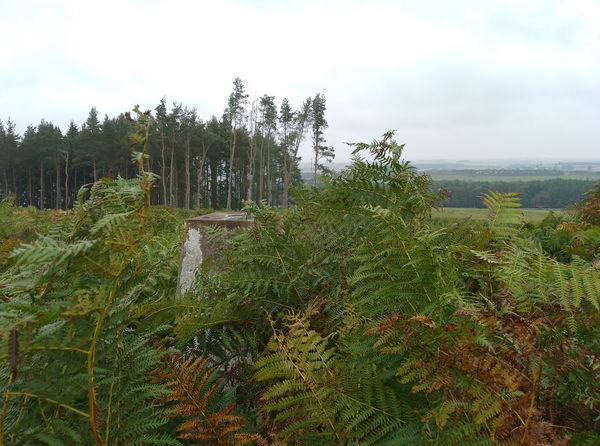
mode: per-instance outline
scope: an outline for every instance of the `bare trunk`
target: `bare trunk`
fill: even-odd
[[[5,197],[8,196],[10,191],[9,190],[8,182],[7,169],[5,168],[3,168],[3,175],[4,185],[3,192]]]
[[[248,163],[248,178],[247,176],[248,184],[248,189],[246,192],[246,200],[252,200],[252,195],[254,183],[254,159],[255,155],[253,145],[254,147],[254,137],[250,141],[250,155]]]
[[[284,191],[284,199],[285,207],[289,206],[288,205],[289,195],[289,185],[291,181],[292,171],[295,165],[299,149],[303,139],[305,128],[306,122],[304,118],[297,123],[297,125],[294,130],[294,138],[290,154],[290,150],[286,150],[285,156],[287,160],[287,169],[285,170]]]
[[[244,185],[244,179],[246,176],[245,172],[245,168],[241,168],[243,169],[237,171],[237,184],[239,192],[238,200],[236,204],[237,204],[238,209],[241,208],[243,201],[244,197],[241,195],[243,195]]]
[[[197,187],[195,201],[195,208],[201,208],[201,187],[203,172],[205,166],[205,162],[208,149],[209,148],[203,145],[203,149],[202,156],[198,163],[197,168],[197,177],[196,175]]]
[[[287,131],[284,131],[284,139],[285,143],[283,149],[282,147],[283,153],[283,169],[282,174],[283,178],[282,179],[283,183],[282,204],[281,202],[282,208],[286,209],[288,206],[288,194],[289,184],[288,163],[289,163],[288,159],[289,155],[287,145]]]
[[[96,160],[94,156],[93,161],[93,175],[94,183],[98,182],[97,181],[97,175]]]
[[[259,187],[258,198],[259,203],[261,201],[263,197],[264,187],[264,141],[266,140],[262,136],[260,148],[259,167],[259,182],[258,189]]]
[[[39,205],[40,209],[44,209],[44,196],[45,192],[44,175],[44,165],[42,161],[40,164],[40,192]]]
[[[173,207],[178,207],[180,202],[179,201],[179,169],[176,168],[176,165],[174,168],[174,202]]]
[[[65,209],[68,209],[70,202],[68,183],[69,181],[69,151],[65,152],[65,170],[64,197],[65,195],[64,203]]]
[[[203,164],[202,162],[197,170],[196,179],[197,183],[195,201],[195,209],[199,209],[201,205],[201,188],[202,174]]]
[[[12,183],[13,185],[12,190],[15,195],[16,199],[16,202],[20,201],[18,199],[19,196],[17,188],[16,175],[16,170],[14,166],[12,168]]]
[[[313,148],[314,157],[313,170],[313,182],[315,186],[317,183],[318,164],[319,154],[319,128],[317,128],[313,130],[313,139],[314,143]]]
[[[251,167],[249,167],[248,171],[247,182],[248,180],[247,198],[248,200],[252,200],[253,192],[253,180],[254,182],[253,175],[253,170],[255,170]]]
[[[235,124],[232,131],[233,135],[232,136],[232,143],[230,149],[229,172],[227,180],[228,187],[227,194],[227,199],[226,208],[231,210],[232,192],[232,184],[233,166],[236,144],[236,137]]]
[[[186,209],[190,209],[190,205],[191,201],[190,199],[191,191],[190,165],[190,139],[189,135],[186,141],[185,165],[185,187],[184,202],[184,206]]]
[[[215,168],[214,164],[212,164],[210,169],[211,173],[211,187],[210,191],[211,195],[211,207],[216,210],[219,206],[218,205],[217,182],[218,184],[217,172]]]
[[[273,187],[272,180],[271,157],[271,142],[270,140],[271,136],[269,131],[267,147],[267,164],[266,169],[267,191],[267,201],[269,205],[273,205]]]
[[[166,179],[165,177],[166,173],[165,148],[164,133],[161,127],[161,162],[162,160],[161,169],[161,178],[163,193],[163,205],[167,205],[167,197]]]
[[[31,168],[27,166],[27,174],[28,194],[28,205],[33,205],[33,198],[32,175]]]
[[[58,158],[57,158],[55,162],[56,174],[56,197],[55,208],[60,210],[61,206],[62,193],[61,191],[60,164]]]
[[[208,198],[210,193],[210,183],[209,181],[205,181],[204,192],[203,196],[204,196]],[[205,164],[203,177],[208,179],[209,177],[209,173],[210,171],[209,166],[206,162]],[[207,207],[211,206],[207,199]],[[200,203],[202,204],[202,202],[200,199]]]
[[[315,151],[314,155],[313,174],[313,184],[316,185],[317,183],[318,162],[318,154],[316,148]]]
[[[170,170],[169,177],[169,205],[174,207],[174,191],[173,187],[174,177],[174,147],[171,147],[170,161],[170,165],[169,170]]]
[[[250,142],[250,147],[248,168],[247,179],[248,183],[247,194],[247,199],[252,201],[253,197],[253,184],[254,180],[255,158],[255,138],[256,137],[252,136]]]
[[[73,203],[75,203],[77,190],[77,177],[78,169],[75,168],[74,171],[73,188],[74,192]]]
[[[256,98],[252,103],[250,115],[250,136],[249,157],[247,175],[248,188],[247,189],[247,200],[253,200],[253,187],[255,170],[256,150],[257,122],[257,112],[258,114]]]

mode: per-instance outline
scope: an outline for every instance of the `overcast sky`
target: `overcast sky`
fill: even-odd
[[[327,143],[335,146],[338,162],[350,158],[344,141],[368,141],[393,128],[409,159],[600,158],[600,0],[477,0],[354,1],[130,0],[0,0],[0,120],[14,119],[20,131],[44,118],[64,128],[72,118],[80,124],[94,105],[102,115],[115,116],[136,104],[153,109],[162,96],[198,109],[200,117],[221,116],[235,76],[241,77],[250,95],[274,94],[278,101],[287,96],[296,108],[304,98],[322,91],[327,99]]]

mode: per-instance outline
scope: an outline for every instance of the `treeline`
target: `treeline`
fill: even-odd
[[[223,115],[204,120],[199,117],[195,108],[174,103],[169,107],[164,97],[152,113],[154,117],[147,169],[160,176],[152,192],[152,203],[183,208],[239,208],[245,200],[266,200],[269,204],[287,207],[289,187],[300,181],[298,150],[305,140],[312,145],[314,179],[321,168],[320,160],[333,158],[333,148],[325,146],[324,131],[328,125],[325,118],[326,102],[323,94],[308,98],[295,111],[286,98],[277,106],[274,96],[266,95],[250,100],[241,79],[236,78]],[[135,174],[131,166],[128,135],[131,131],[131,124],[125,114],[100,120],[97,108],[92,108],[85,122],[78,126],[73,120],[65,133],[50,121],[42,120],[37,126],[29,125],[23,135],[17,134],[13,121],[0,122],[0,198],[13,197],[18,205],[32,205],[42,208],[68,209],[72,206],[77,192],[81,187],[107,177],[129,178]]]
[[[496,169],[487,168],[483,169],[440,169],[433,171],[427,171],[435,178],[436,175],[458,175],[467,177],[488,176],[508,177],[513,176],[541,176],[545,177],[550,176],[563,176],[570,172],[557,169],[520,169],[500,168]]]
[[[590,190],[594,184],[594,180],[548,179],[546,180],[518,181],[479,181],[445,180],[434,181],[433,185],[436,190],[443,188],[449,190],[449,197],[443,202],[444,206],[453,207],[479,208],[483,207],[481,200],[482,194],[490,190],[502,192],[515,192],[520,194],[522,206],[528,208],[563,208],[573,204],[583,199],[586,191]]]

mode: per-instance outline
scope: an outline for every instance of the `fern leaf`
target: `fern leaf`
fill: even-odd
[[[516,209],[520,207],[519,199],[517,193],[503,193],[490,190],[482,195],[482,201],[484,205],[489,211],[488,217],[490,230],[497,240],[504,240],[514,236],[522,223],[522,216]]]
[[[169,417],[185,420],[177,426],[178,438],[189,440],[198,440],[207,445],[215,444],[222,445],[247,444],[256,440],[258,436],[245,433],[242,429],[246,422],[243,416],[232,413],[235,408],[235,404],[223,404],[223,378],[219,377],[215,367],[210,366],[207,358],[189,356],[185,361],[179,363],[168,357],[156,372],[156,380],[167,386],[170,392],[160,398],[170,407]]]

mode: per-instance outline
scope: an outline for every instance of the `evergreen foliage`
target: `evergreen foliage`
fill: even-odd
[[[565,178],[543,179],[535,179],[534,172],[527,172],[530,179],[525,177],[521,180],[515,181],[503,180],[501,175],[497,180],[434,180],[434,190],[445,189],[449,192],[443,202],[444,206],[452,207],[483,208],[484,206],[480,199],[481,195],[489,190],[499,191],[505,193],[511,192],[518,193],[521,198],[521,203],[524,208],[560,209],[571,206],[585,197],[585,192],[595,184],[593,177],[589,179],[569,179]]]
[[[176,102],[170,105],[163,97],[155,108],[156,121],[150,132],[148,169],[160,175],[151,194],[151,204],[189,209],[212,208],[241,209],[245,200],[266,201],[271,205],[288,206],[290,187],[301,182],[298,151],[314,119],[319,119],[319,139],[323,142],[324,94],[317,95],[322,106],[313,117],[310,97],[295,111],[285,97],[281,102],[285,117],[278,120],[275,96],[265,95],[248,107],[248,95],[241,79],[236,78],[222,115],[201,119],[195,109]],[[75,203],[77,190],[106,177],[134,179],[137,172],[130,165],[127,134],[133,129],[125,115],[102,117],[96,108],[92,107],[86,120],[78,125],[72,121],[66,131],[43,119],[38,125],[31,125],[19,136],[13,121],[0,122],[0,201],[12,197],[18,205],[60,209],[71,209]],[[328,147],[328,157],[333,154]]]

